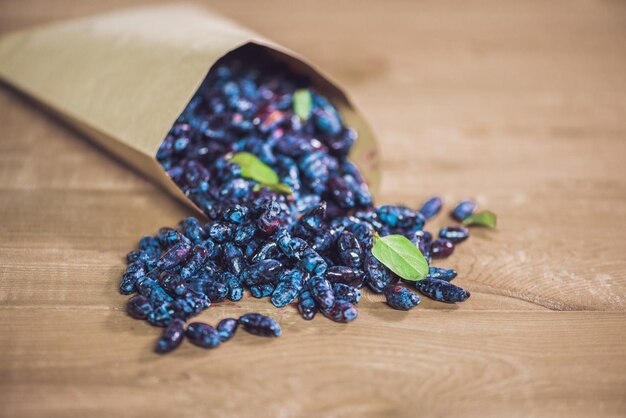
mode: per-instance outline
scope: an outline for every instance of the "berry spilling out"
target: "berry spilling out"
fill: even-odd
[[[371,254],[376,238],[398,233],[409,239],[430,263],[430,257],[443,258],[452,254],[456,245],[469,236],[467,229],[456,226],[442,229],[437,240],[422,227],[442,210],[442,198],[432,197],[418,210],[392,205],[374,206],[372,197],[357,167],[347,159],[351,146],[358,140],[357,132],[346,126],[332,103],[305,80],[290,75],[284,68],[244,66],[241,62],[232,61],[213,68],[194,98],[173,126],[157,153],[157,159],[175,183],[206,214],[206,219],[186,218],[175,228],[163,227],[153,236],[142,237],[137,248],[126,255],[129,265],[120,283],[119,292],[131,296],[127,306],[129,315],[165,329],[156,346],[156,352],[166,353],[178,347],[185,338],[198,347],[214,348],[231,339],[239,326],[254,335],[279,336],[282,330],[273,318],[250,312],[237,319],[227,317],[214,326],[199,322],[185,323],[216,302],[241,300],[247,292],[258,298],[268,298],[276,308],[296,307],[304,319],[312,320],[318,311],[331,320],[344,323],[357,319],[357,306],[364,288],[385,295],[389,307],[409,311],[421,301],[398,276]],[[449,283],[456,275],[455,271],[431,266],[427,277],[414,285],[425,296],[442,302],[458,302],[469,298],[469,293]],[[452,213],[459,222],[470,215],[476,206],[474,202],[464,200]]]

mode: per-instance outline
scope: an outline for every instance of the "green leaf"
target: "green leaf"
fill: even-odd
[[[277,184],[279,181],[278,175],[268,166],[260,160],[253,154],[246,152],[241,152],[234,155],[230,160],[230,162],[237,164],[242,168],[242,176],[249,179],[257,181],[263,184]]]
[[[406,280],[413,281],[418,281],[423,279],[428,273],[428,265],[424,257],[416,246],[408,239],[402,235],[389,235],[382,237],[375,235],[375,241],[371,251],[374,257],[396,274]]]
[[[294,92],[293,97],[293,112],[303,121],[307,121],[310,116],[312,109],[312,97],[311,92],[307,89],[299,89]]]
[[[473,225],[486,226],[491,228],[495,228],[497,223],[497,218],[496,214],[490,211],[486,210],[481,212],[473,214],[466,218],[462,221],[463,225]]]
[[[282,193],[287,194],[291,194],[293,193],[289,185],[282,183],[276,183],[278,184],[271,185],[261,184],[257,184],[253,187],[253,191],[257,191],[261,190],[264,186],[271,190]]]
[[[289,185],[282,183],[278,183],[274,185],[266,185],[268,188],[274,191],[281,193],[288,194],[292,194],[292,191]]]
[[[230,160],[230,162],[237,164],[241,167],[243,177],[249,179],[257,181],[259,184],[254,186],[253,190],[259,190],[262,185],[275,191],[288,194],[292,193],[291,189],[288,185],[281,183],[279,178],[272,168],[267,165],[260,160],[253,154],[246,152],[235,153]]]

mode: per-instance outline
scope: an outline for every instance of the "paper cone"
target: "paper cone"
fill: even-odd
[[[163,170],[154,155],[174,122],[185,108],[215,63],[230,52],[240,50],[244,47],[286,63],[294,72],[309,77],[314,87],[329,98],[338,109],[347,125],[357,129],[359,138],[351,153],[351,159],[356,162],[372,189],[377,187],[379,178],[377,149],[372,133],[341,90],[325,76],[296,54],[223,17],[192,6],[167,6],[132,9],[18,32],[0,39],[0,78],[42,103],[103,147],[146,174],[182,200],[195,207]]]

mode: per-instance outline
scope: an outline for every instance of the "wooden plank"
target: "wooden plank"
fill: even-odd
[[[622,161],[626,152],[626,2],[551,1],[415,2],[285,2],[247,0],[240,2],[208,2],[212,7],[312,59],[347,88],[381,139],[384,177],[378,201],[416,206],[428,196],[441,193],[448,203],[471,196],[500,215],[498,231],[477,230],[442,266],[459,270],[459,283],[473,292],[469,302],[455,306],[426,301],[408,314],[387,309],[380,295],[365,294],[358,320],[345,327],[321,318],[305,323],[290,306],[278,311],[265,302],[247,298],[239,304],[223,303],[200,316],[208,322],[254,310],[270,314],[280,320],[285,336],[271,341],[240,334],[226,346],[208,353],[187,344],[165,358],[150,352],[159,331],[124,315],[125,298],[115,292],[126,254],[141,236],[189,215],[191,211],[8,88],[0,86],[0,372],[0,416],[383,416],[427,416],[614,417],[626,415],[626,246],[626,181]],[[0,33],[34,24],[111,10],[127,5],[126,1],[9,0],[0,2]],[[434,231],[449,221],[441,216],[429,228]]]
[[[223,347],[208,352],[187,343],[177,351],[163,358],[149,352],[157,331],[104,306],[90,309],[2,309],[1,336],[0,349],[4,354],[0,369],[0,403],[4,416],[152,416],[164,413],[185,416],[485,416],[618,416],[626,410],[623,388],[626,382],[625,313],[578,312],[458,312],[363,310],[360,320],[346,326],[317,317],[310,323],[258,303],[259,307],[278,316],[286,331],[280,339],[267,340],[240,332]],[[206,319],[210,321],[244,310],[234,306],[207,311]]]

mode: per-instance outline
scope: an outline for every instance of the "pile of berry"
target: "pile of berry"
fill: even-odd
[[[280,308],[295,302],[303,318],[309,320],[319,312],[334,321],[349,322],[357,317],[357,305],[364,287],[385,295],[391,308],[408,310],[420,303],[419,297],[408,289],[400,278],[373,256],[371,250],[376,236],[399,234],[409,238],[427,260],[451,256],[456,244],[468,238],[468,230],[461,226],[442,228],[437,239],[423,229],[425,222],[441,210],[442,200],[437,197],[430,199],[417,211],[401,206],[384,205],[376,207],[358,168],[346,158],[357,136],[355,131],[345,127],[338,113],[328,100],[280,68],[244,68],[241,62],[231,61],[213,69],[186,110],[172,128],[157,154],[160,163],[185,194],[203,210],[209,220],[204,224],[192,216],[181,221],[176,229],[162,227],[155,235],[142,237],[137,250],[127,255],[129,264],[120,284],[121,294],[137,293],[127,303],[129,315],[166,328],[157,345],[156,352],[167,352],[177,347],[185,336],[194,344],[207,348],[214,347],[231,338],[238,325],[256,335],[279,336],[280,326],[270,318],[257,314],[247,314],[238,319],[226,318],[215,327],[195,321],[184,328],[185,322],[211,305],[226,300],[239,301],[247,288],[255,298],[269,297],[272,304]],[[448,282],[456,276],[456,271],[431,266],[427,277],[415,283],[417,291],[430,298],[449,303],[465,301],[470,293]],[[239,152],[251,153],[276,172],[281,182],[291,188],[292,194],[281,192],[242,175],[242,167],[228,160]],[[304,89],[310,98],[310,108],[306,115],[294,111],[294,94]],[[471,215],[476,206],[472,201],[463,201],[451,213],[459,221]]]

